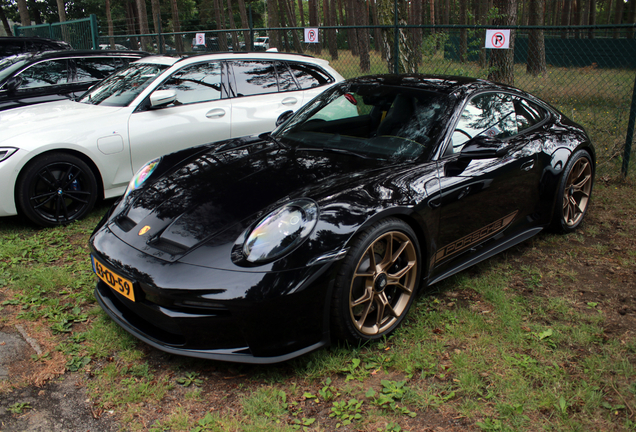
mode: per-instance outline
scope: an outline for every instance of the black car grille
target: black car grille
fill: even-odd
[[[116,223],[119,228],[126,232],[128,232],[133,229],[136,225],[136,223],[131,219],[126,216],[121,216],[116,219]]]
[[[172,255],[178,255],[187,252],[187,248],[181,245],[175,244],[175,243],[160,239],[151,242],[150,245],[155,248],[163,252],[168,253]]]

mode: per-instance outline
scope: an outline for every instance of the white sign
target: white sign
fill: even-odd
[[[196,33],[195,42],[196,45],[205,45],[205,33]]]
[[[317,43],[319,42],[318,37],[318,28],[305,28],[304,31],[304,35],[305,43]]]
[[[494,49],[509,49],[510,37],[510,29],[505,29],[501,30],[486,30],[485,48]]]

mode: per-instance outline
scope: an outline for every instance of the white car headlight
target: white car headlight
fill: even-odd
[[[0,147],[0,162],[1,162],[8,158],[18,150],[17,148],[7,147]]]
[[[150,161],[140,168],[130,181],[128,186],[124,195],[124,199],[132,192],[140,187],[152,173],[156,168],[161,161],[161,157],[155,159]]]
[[[269,214],[258,222],[247,237],[243,246],[243,254],[250,263],[270,261],[286,254],[298,246],[312,231],[318,221],[318,206],[315,202],[308,199],[300,199],[288,203]]]

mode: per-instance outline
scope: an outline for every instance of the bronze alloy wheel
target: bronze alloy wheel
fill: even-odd
[[[584,215],[589,201],[592,185],[592,173],[591,162],[585,157],[581,157],[576,161],[568,175],[563,195],[563,208],[562,213],[565,224],[569,227],[573,227],[579,224]]]
[[[350,316],[354,326],[362,335],[369,336],[379,335],[387,331],[399,321],[408,310],[411,298],[416,288],[418,267],[416,250],[412,241],[407,235],[398,231],[389,231],[376,238],[368,247],[362,255],[355,269],[351,282],[349,298],[349,308]]]

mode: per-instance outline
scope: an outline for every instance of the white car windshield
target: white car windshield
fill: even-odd
[[[127,68],[117,72],[87,91],[78,102],[89,104],[122,107],[127,106],[146,88],[169,66],[157,64],[134,63]]]

